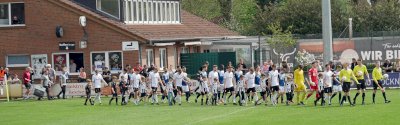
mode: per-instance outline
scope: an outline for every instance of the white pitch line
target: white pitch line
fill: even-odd
[[[215,116],[206,118],[196,121],[195,121],[191,123],[186,124],[186,125],[190,125],[198,123],[209,120],[213,119],[220,118],[231,115],[235,114],[239,112],[240,112],[254,108],[256,107],[249,107],[251,108],[240,109],[242,110],[237,110],[233,112],[226,114]]]

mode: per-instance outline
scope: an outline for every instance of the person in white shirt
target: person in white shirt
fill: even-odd
[[[124,81],[122,82],[128,83],[128,74],[126,69],[125,69],[120,73],[119,77],[119,81]],[[123,79],[122,77],[123,75]]]
[[[233,97],[234,97],[233,100],[233,104],[236,105],[236,98],[234,88],[235,88],[234,79],[234,75],[232,71],[232,67],[230,66],[228,66],[228,69],[226,73],[225,71],[224,80],[224,87],[225,89],[223,99],[224,97],[224,105],[228,105],[225,103],[227,102],[226,97],[228,92],[230,92]]]
[[[212,100],[212,105],[215,105],[213,106],[217,105],[218,93],[218,88],[220,87],[218,87],[220,84],[218,80],[219,79],[214,79],[213,81],[212,88],[211,86],[212,91],[211,91],[213,95]]]
[[[256,72],[255,74],[254,69],[252,66],[249,70],[248,74],[247,72],[246,75],[244,77],[246,88],[246,90],[247,88],[246,93],[249,97],[249,99],[251,98],[256,99],[255,102],[257,102],[258,96],[257,98],[257,94],[255,94],[256,90],[255,89],[255,82]]]
[[[325,101],[324,98],[324,81],[325,81],[323,77],[324,77],[324,73],[319,73],[318,76],[318,84],[319,82],[318,87],[318,95],[319,95],[314,102],[314,106],[317,106],[317,102],[321,99],[322,99],[321,102],[321,106],[323,106],[325,102],[323,101]]]
[[[203,100],[205,95],[206,97],[206,106],[208,103],[208,95],[209,91],[208,82],[209,84],[208,80],[209,81],[206,77],[202,76],[200,84],[200,90],[202,95],[201,100],[201,105],[203,105]]]
[[[333,80],[337,80],[335,78],[335,74],[332,72],[331,67],[328,63],[325,67],[325,71],[323,77],[324,89],[324,93],[325,93],[328,95],[324,97],[327,97],[328,103],[330,106],[331,104],[331,99],[330,99],[332,95],[332,84]]]
[[[203,70],[199,71],[198,82],[200,83],[202,78],[203,77],[207,77],[207,71],[206,73],[207,69],[207,67],[208,66],[204,65],[203,64],[202,69]],[[201,95],[200,88],[200,84],[199,84],[198,84],[195,90],[193,91],[195,91],[197,95],[195,101],[196,104],[198,99]]]
[[[126,82],[128,86],[128,94],[129,92],[128,102],[131,98],[135,98],[135,94],[133,85],[135,77],[134,79],[135,75],[136,77],[134,69],[129,69],[128,73],[127,74],[128,78],[127,81],[129,82]],[[135,100],[131,101],[134,102],[135,102]]]
[[[60,75],[60,82],[61,90],[59,94],[57,95],[58,99],[60,99],[60,95],[63,94],[63,99],[67,99],[65,97],[66,90],[67,80],[69,76],[69,72],[68,72],[66,67],[64,67],[62,73]]]
[[[134,71],[133,78],[133,85],[132,85],[134,93],[135,98],[134,100],[134,104],[138,105],[140,96],[139,95],[140,91],[139,90],[140,84],[143,84],[141,83],[145,84],[143,83],[142,79],[145,78],[139,74],[140,71],[138,70],[136,71]]]
[[[95,90],[96,96],[94,101],[93,104],[95,104],[96,100],[99,101],[99,102],[101,106],[101,100],[100,95],[101,97],[101,92],[102,82],[106,83],[105,82],[103,78],[101,73],[100,75],[100,72],[96,70],[94,75],[92,76],[92,80],[94,84],[93,83]]]
[[[182,89],[185,94],[186,98],[186,102],[188,103],[190,102],[189,99],[191,95],[190,91],[190,87],[189,87],[191,84],[190,80],[191,81],[187,76],[186,69],[186,67],[182,66],[182,73],[184,77],[184,78],[182,82]]]
[[[277,69],[276,70],[276,65],[272,65],[272,67],[271,65],[272,69],[269,73],[269,80],[268,80],[270,83],[272,91],[272,98],[271,100],[273,105],[276,105],[277,103],[277,97],[279,90],[279,77],[278,79],[279,73]]]
[[[208,76],[209,77],[207,78],[212,80],[216,78],[219,79],[219,77],[218,72],[219,74],[218,70],[218,66],[217,65],[213,65],[213,70],[209,72]],[[208,84],[212,84],[212,81],[208,81]]]
[[[177,90],[177,94],[175,100],[178,101],[178,104],[181,105],[181,98],[183,90],[182,88],[182,84],[183,82],[186,78],[186,77],[181,68],[178,68],[176,73],[175,73],[173,78],[174,82],[174,86],[176,87],[175,89]]]
[[[151,85],[152,91],[152,104],[157,103],[155,104],[159,105],[158,100],[157,93],[157,89],[159,85],[159,83],[163,83],[158,72],[158,68],[154,68],[152,74],[151,72],[149,76],[150,78]]]
[[[245,87],[246,89],[245,84],[245,80],[243,75],[241,75],[240,74],[239,79],[237,82],[237,87],[239,98],[239,105],[242,106],[244,105],[242,104],[246,104],[246,100]]]
[[[287,98],[286,105],[290,105],[288,104],[293,103],[293,99],[294,95],[293,93],[294,85],[293,77],[294,76],[290,75],[287,77],[287,81],[285,86],[286,96]]]

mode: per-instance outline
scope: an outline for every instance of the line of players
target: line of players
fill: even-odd
[[[159,104],[158,100],[157,89],[161,89],[162,99],[163,103],[168,101],[168,105],[182,104],[182,97],[184,92],[187,103],[193,91],[197,94],[195,101],[197,103],[201,95],[201,105],[215,105],[222,104],[227,105],[231,97],[234,105],[237,105],[237,97],[239,105],[247,105],[248,101],[255,105],[268,104],[268,98],[272,105],[278,105],[279,97],[284,104],[283,97],[286,96],[286,106],[293,103],[294,92],[297,96],[297,105],[305,105],[303,101],[309,99],[315,92],[316,98],[314,102],[315,107],[320,99],[321,105],[325,105],[327,101],[330,106],[332,98],[338,94],[341,107],[347,98],[351,106],[355,106],[357,97],[362,93],[362,104],[364,105],[366,82],[370,81],[366,66],[362,64],[361,60],[358,60],[358,65],[352,70],[348,68],[348,63],[343,63],[344,70],[341,65],[336,66],[336,70],[332,71],[331,65],[327,64],[323,73],[318,73],[317,66],[317,62],[312,62],[312,68],[309,70],[308,79],[304,78],[303,66],[301,65],[296,69],[293,74],[288,73],[288,68],[277,69],[276,65],[271,65],[268,72],[261,72],[260,67],[250,68],[248,72],[244,73],[240,64],[234,72],[233,66],[228,66],[226,70],[220,69],[214,64],[213,70],[207,73],[207,65],[203,65],[199,72],[197,82],[195,82],[187,77],[186,67],[179,67],[174,71],[166,69],[165,72],[160,75],[157,68],[150,72],[147,78],[134,69],[121,73],[119,78],[114,76],[110,84],[112,89],[112,97],[109,102],[110,105],[114,98],[118,106],[118,95],[117,88],[119,88],[121,96],[121,105],[125,105],[133,98],[133,103],[137,105],[142,101],[145,102],[147,98],[151,104]],[[90,98],[91,85],[93,81],[96,94],[95,99],[101,104],[100,94],[101,82],[104,82],[99,71],[95,73],[86,88],[87,94],[86,105],[88,100],[93,105],[95,101]],[[375,103],[375,95],[377,88],[381,89],[386,104],[391,102],[386,99],[385,89],[381,86],[384,78],[378,61],[373,71],[373,84],[374,88],[373,95],[373,103]],[[358,92],[353,99],[353,104],[350,98],[350,92],[351,78],[357,83],[357,88]],[[305,83],[311,86],[306,98],[307,91]],[[197,88],[192,91],[189,87],[197,84]],[[342,90],[344,93],[343,98],[341,94]],[[151,88],[150,92],[146,91]],[[367,80],[363,77],[366,76]]]

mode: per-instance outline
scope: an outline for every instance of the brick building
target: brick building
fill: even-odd
[[[37,69],[47,63],[51,64],[57,70],[64,66],[70,69],[71,73],[77,72],[81,66],[87,72],[93,72],[95,68],[107,67],[111,67],[112,72],[116,73],[121,71],[125,65],[134,65],[137,63],[144,65],[154,64],[160,67],[175,66],[179,64],[179,53],[198,52],[203,52],[202,47],[196,43],[202,39],[211,38],[224,38],[238,36],[237,33],[227,30],[187,12],[181,9],[179,0],[0,0],[0,65],[9,67],[12,73],[20,73],[27,65]],[[85,16],[87,26],[84,27],[80,25],[80,17]],[[123,51],[123,41],[134,46],[125,46],[129,50]]]

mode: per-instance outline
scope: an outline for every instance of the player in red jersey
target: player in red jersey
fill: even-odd
[[[318,91],[318,72],[317,67],[318,65],[316,61],[312,62],[312,67],[313,68],[309,69],[308,73],[309,77],[308,85],[310,86],[310,91],[308,95],[307,96],[306,100],[310,97],[315,93],[316,93],[316,98],[320,97],[319,96]]]

